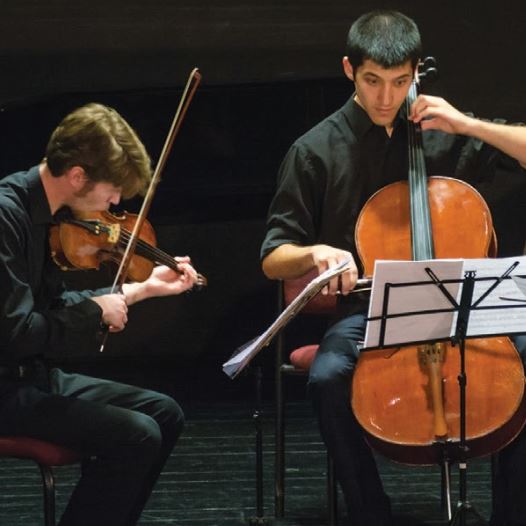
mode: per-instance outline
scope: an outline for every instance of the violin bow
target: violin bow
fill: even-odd
[[[165,165],[175,139],[178,133],[191,101],[202,78],[198,68],[194,68],[191,72],[189,76],[164,144],[155,169],[133,229],[123,255],[110,291],[111,294],[121,290],[126,279],[129,267],[136,248],[140,233],[154,197],[156,188],[160,180],[160,176]],[[99,352],[103,352],[108,333],[106,330]]]

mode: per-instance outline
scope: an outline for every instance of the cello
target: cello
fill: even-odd
[[[469,380],[466,390],[466,448],[460,451],[460,409],[458,375],[460,368],[459,348],[447,342],[408,346],[362,352],[353,375],[351,402],[354,413],[373,447],[392,460],[409,464],[432,464],[490,455],[507,445],[521,430],[526,419],[525,379],[521,360],[511,341],[506,336],[467,340],[465,347],[465,367]],[[464,181],[442,176],[427,177],[422,139],[421,127],[408,119],[409,172],[407,181],[395,182],[381,189],[371,196],[360,212],[355,231],[356,248],[366,276],[372,276],[376,259],[399,260],[425,260],[437,258],[471,258],[494,257],[496,253],[496,240],[489,208],[478,192]],[[416,74],[406,99],[407,114],[418,95],[418,76]]]

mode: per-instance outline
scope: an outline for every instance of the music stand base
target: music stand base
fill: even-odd
[[[450,526],[466,526],[466,519],[468,514],[474,517],[478,520],[479,524],[487,525],[488,523],[472,505],[467,501],[465,502],[459,502],[456,509],[453,514],[451,521],[447,524]]]
[[[257,526],[270,525],[275,524],[274,519],[269,517],[250,517],[247,524],[251,526]]]

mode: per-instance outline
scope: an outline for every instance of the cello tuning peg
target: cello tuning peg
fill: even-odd
[[[439,75],[438,72],[437,68],[433,67],[430,67],[420,74],[420,78],[421,80],[425,80],[427,82],[433,82],[437,80]]]
[[[420,62],[418,69],[419,72],[418,75],[419,80],[428,83],[436,81],[438,78],[438,70],[436,67],[436,61],[434,57],[428,56],[424,60]]]
[[[434,57],[430,56],[429,56],[425,58],[422,64],[424,69],[435,68],[436,66],[436,61]]]

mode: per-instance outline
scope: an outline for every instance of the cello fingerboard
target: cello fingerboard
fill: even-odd
[[[408,179],[409,183],[411,228],[413,260],[434,259],[434,250],[428,191],[428,184],[422,138],[422,133],[420,125],[414,123],[408,119],[409,170]],[[406,108],[408,116],[412,103],[416,100],[417,94],[416,82],[414,80],[406,98]]]

